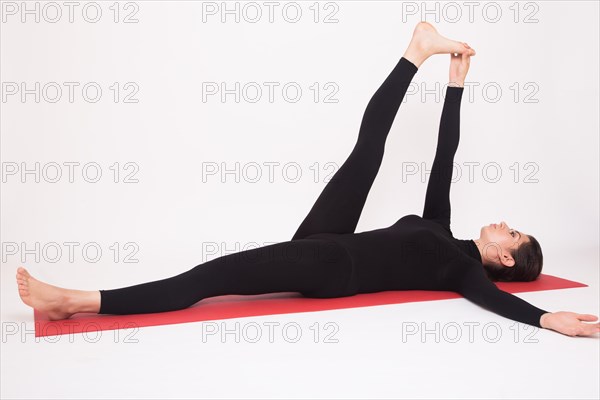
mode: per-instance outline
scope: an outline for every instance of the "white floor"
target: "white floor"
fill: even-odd
[[[13,267],[2,266],[2,398],[294,398],[572,398],[591,399],[599,397],[599,369],[600,339],[588,337],[571,338],[548,330],[534,331],[482,309],[462,299],[371,307],[142,328],[137,331],[108,331],[99,336],[67,335],[35,339],[33,332],[33,312],[20,302],[15,288]],[[565,310],[599,315],[598,248],[565,257],[553,256],[544,268],[546,273],[588,283],[590,287],[520,294],[522,298],[550,311]],[[230,331],[223,340],[219,334],[211,334],[215,329],[219,332]],[[420,334],[425,328],[430,331],[423,340]],[[435,337],[437,322],[439,341]],[[469,326],[473,327],[470,341]]]

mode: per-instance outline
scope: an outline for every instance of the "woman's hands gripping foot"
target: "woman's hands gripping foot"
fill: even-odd
[[[448,39],[439,34],[435,28],[429,22],[419,22],[414,29],[411,41],[404,55],[404,57],[418,67],[428,58],[435,54],[466,54],[473,57],[476,53],[475,50],[464,43]]]
[[[470,66],[470,61],[471,55],[467,52],[460,54],[450,54],[451,59],[450,63],[449,78],[449,82],[448,86],[460,87],[464,87],[464,82]],[[465,42],[465,46],[469,47],[468,46]]]

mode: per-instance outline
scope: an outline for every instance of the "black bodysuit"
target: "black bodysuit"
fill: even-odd
[[[117,289],[101,290],[101,314],[128,314],[170,311],[188,307],[207,297],[230,294],[250,295],[277,292],[299,292],[308,297],[329,298],[391,290],[440,290],[457,292],[473,302],[510,319],[540,327],[540,318],[546,311],[496,287],[486,276],[479,251],[474,241],[454,238],[450,228],[451,207],[449,197],[454,156],[459,144],[460,110],[463,88],[447,87],[438,136],[438,143],[427,189],[422,218],[414,214],[406,215],[389,227],[359,233],[355,230],[366,199],[381,164],[387,136],[410,83],[418,68],[403,56],[369,101],[363,116],[356,144],[348,158],[327,184],[291,240],[223,256],[204,263],[173,277]]]

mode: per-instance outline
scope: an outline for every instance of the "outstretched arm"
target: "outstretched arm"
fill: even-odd
[[[423,218],[434,220],[450,231],[450,226],[451,208],[449,195],[452,177],[454,156],[458,147],[460,135],[459,136],[460,118],[460,105],[464,88],[462,87],[453,87],[449,86],[446,90],[446,96],[443,108],[440,124],[436,152],[427,188],[423,214]]]
[[[446,90],[446,94],[440,122],[436,152],[427,188],[423,214],[423,218],[433,220],[439,223],[450,232],[450,221],[451,211],[449,194],[453,169],[454,156],[458,147],[460,136],[460,108],[464,87],[464,81],[470,65],[470,55],[465,53],[461,55],[451,55],[450,72],[449,76],[450,82]]]
[[[469,300],[491,311],[510,319],[542,328],[540,318],[549,311],[547,311],[539,308],[512,294],[499,289],[486,275],[483,265],[475,260],[466,256],[457,258],[455,267],[460,275],[456,283],[456,291]]]
[[[595,321],[599,319],[595,316],[590,314],[580,314],[562,311],[553,313],[539,308],[516,296],[500,289],[487,277],[481,264],[467,257],[458,257],[461,265],[456,267],[461,269],[462,276],[458,279],[456,290],[466,298],[481,306],[507,318],[541,328],[551,329],[569,336],[582,336],[591,335],[600,332],[600,323],[592,324],[587,324],[582,321]]]

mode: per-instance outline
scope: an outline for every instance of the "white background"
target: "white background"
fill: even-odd
[[[32,323],[32,310],[20,302],[14,279],[16,267],[23,264],[35,276],[58,286],[89,290],[118,287],[172,276],[228,251],[290,239],[333,172],[325,163],[342,164],[353,147],[366,103],[405,51],[415,24],[423,17],[449,38],[468,42],[476,51],[467,80],[472,87],[463,97],[460,146],[454,161],[463,173],[452,186],[452,229],[456,237],[477,239],[481,226],[502,221],[539,239],[545,256],[544,273],[585,282],[589,288],[522,294],[523,298],[544,309],[598,314],[599,174],[598,2],[477,3],[470,22],[468,6],[458,1],[463,16],[453,23],[455,9],[444,3],[427,3],[427,9],[440,11],[421,16],[426,3],[346,1],[328,3],[298,2],[303,14],[298,23],[287,22],[276,7],[273,24],[267,21],[268,8],[259,2],[264,17],[257,23],[209,15],[203,23],[203,2],[140,1],[135,16],[139,23],[114,23],[111,2],[99,2],[103,15],[98,23],[85,22],[79,5],[70,24],[66,5],[58,23],[7,13],[7,1],[2,6],[0,79],[3,84],[1,109],[2,323]],[[31,334],[24,340],[9,336],[2,344],[2,397],[291,397],[598,397],[598,338],[568,338],[551,331],[537,332],[540,343],[443,343],[399,342],[402,321],[496,321],[509,333],[512,322],[458,299],[444,301],[243,319],[239,321],[294,321],[306,328],[316,321],[335,321],[340,328],[338,344],[242,343],[200,340],[200,323],[141,329],[135,346],[116,343],[108,335],[97,345],[83,340],[35,343]],[[421,213],[427,181],[419,175],[401,176],[407,162],[431,169],[449,61],[448,55],[437,55],[422,65],[390,131],[383,165],[368,198],[357,232],[389,226],[404,214]],[[203,102],[203,84],[207,82],[225,83],[228,88],[256,81],[263,89],[263,98],[256,103],[211,95]],[[56,103],[6,94],[7,83],[60,83],[64,96]],[[32,167],[60,163],[64,177],[57,183],[6,173],[12,165]],[[78,166],[73,183],[68,182],[65,162],[99,163],[103,175],[98,183],[86,183]],[[62,257],[53,263],[54,251],[25,254],[25,248],[65,242],[78,242],[73,261],[62,244]],[[113,102],[113,83],[138,85],[137,103]],[[93,104],[82,99],[81,86],[94,81],[104,90],[101,100]],[[281,87],[290,81],[303,88],[301,99],[295,103],[282,98]],[[336,104],[313,100],[315,81],[324,95],[331,92],[326,83],[337,85]],[[232,169],[239,162],[241,174],[203,176],[203,170],[211,164]],[[85,243],[97,244],[103,251],[100,261],[88,262],[80,251]],[[138,166],[137,183],[122,183],[128,161]],[[501,166],[502,178],[494,183],[495,172],[484,177],[481,166],[494,162]],[[124,263],[128,242],[137,244],[136,263]],[[81,83],[71,104],[64,81]],[[263,82],[279,82],[271,104]],[[281,172],[284,165],[297,165],[303,176],[294,183],[295,169]],[[532,169],[523,165],[534,162],[536,182],[523,182]],[[113,183],[113,163],[121,165],[120,183]],[[470,182],[467,162],[480,162]],[[119,3],[120,19],[135,9]],[[337,23],[323,23],[322,19],[334,10]],[[278,163],[270,183],[267,163]],[[111,247],[116,241],[121,249],[116,262]],[[262,178],[252,183],[256,168],[261,165]],[[498,22],[492,23],[496,7],[503,12]],[[315,6],[320,10],[319,22],[313,22]],[[523,23],[528,14],[538,22]],[[521,172],[515,183],[514,166]],[[535,91],[529,103],[523,98]],[[498,99],[494,87],[503,90]]]

